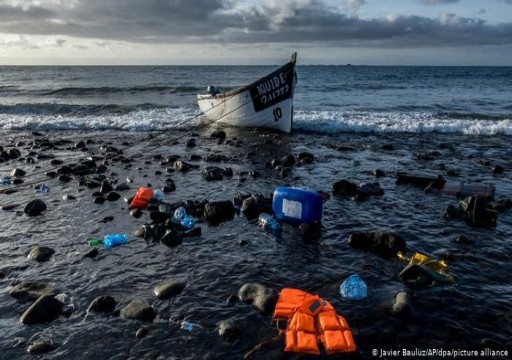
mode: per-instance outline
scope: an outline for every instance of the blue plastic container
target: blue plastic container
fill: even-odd
[[[340,286],[340,292],[343,297],[349,299],[356,300],[360,300],[364,299],[367,295],[367,286],[365,282],[356,274],[354,274],[347,278]]]
[[[274,192],[273,197],[273,204],[272,204],[274,216],[280,221],[295,225],[299,225],[303,223],[311,223],[315,221],[321,221],[323,210],[323,199],[319,193],[311,189],[306,188],[284,187],[277,187]]]
[[[265,213],[261,213],[259,216],[259,220],[258,221],[260,226],[261,226],[267,231],[272,233],[278,236],[281,232],[281,226],[278,221],[269,214]]]
[[[104,236],[103,240],[103,244],[106,248],[110,248],[121,245],[127,243],[128,236],[125,234],[109,234]]]

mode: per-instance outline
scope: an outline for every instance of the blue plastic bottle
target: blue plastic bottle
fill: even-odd
[[[48,186],[44,183],[40,183],[36,185],[35,190],[36,193],[48,193],[50,190]]]
[[[348,299],[356,300],[360,300],[364,299],[367,295],[367,286],[363,280],[356,273],[347,278],[340,286],[340,292],[342,296]]]
[[[180,328],[183,330],[189,331],[190,332],[204,329],[201,325],[185,321],[183,321]]]
[[[164,197],[164,195],[162,191],[163,190],[157,189],[155,189],[153,193],[153,198],[159,201],[162,201]]]
[[[273,201],[272,206],[275,217],[280,221],[289,223],[295,225],[299,225],[303,223],[311,223],[315,221],[321,221],[323,209],[323,200],[321,195],[316,191],[311,189],[305,188],[286,187],[280,186],[275,189],[273,196]]]
[[[6,176],[1,179],[0,180],[0,184],[5,186],[6,185],[10,185],[11,183],[11,178],[8,176]]]
[[[274,234],[276,234],[280,233],[281,229],[281,225],[272,215],[265,213],[261,213],[259,217],[259,225],[261,226],[266,230]]]
[[[177,223],[181,223],[186,214],[186,210],[182,207],[180,207],[175,210],[172,218],[172,222]]]
[[[180,222],[181,226],[182,226],[187,229],[191,229],[194,228],[195,224],[195,219],[191,216],[186,214],[186,215],[183,216]]]
[[[128,238],[126,234],[109,234],[104,236],[103,240],[103,244],[106,248],[110,248],[121,245],[126,243]]]

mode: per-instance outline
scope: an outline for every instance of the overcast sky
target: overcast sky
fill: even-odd
[[[293,51],[297,51],[299,64],[440,65],[512,65],[512,0],[240,0],[0,0],[0,64],[278,64],[287,60]]]

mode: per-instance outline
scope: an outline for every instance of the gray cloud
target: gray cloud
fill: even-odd
[[[512,44],[512,23],[490,25],[480,18],[463,18],[443,13],[436,19],[419,16],[398,15],[385,18],[363,19],[352,16],[326,4],[323,0],[268,0],[257,6],[239,6],[236,1],[228,0],[86,0],[6,1],[0,0],[0,33],[23,34],[64,35],[102,40],[119,40],[141,43],[224,43],[244,44],[259,43],[327,44],[349,46],[363,44],[372,46],[393,47],[490,45]],[[364,4],[364,0],[356,0],[347,2],[357,9]],[[453,2],[456,0],[430,1],[430,3]]]
[[[133,41],[140,40],[179,38],[185,36],[200,36],[207,35],[220,30],[218,24],[214,24],[207,19],[214,12],[223,8],[227,2],[223,0],[115,0],[111,1],[95,0],[55,0],[34,2],[28,5],[21,1],[0,1],[0,32],[9,33],[39,34],[46,35],[64,34],[72,36],[101,38]],[[70,6],[61,6],[66,3]]]
[[[441,4],[456,3],[460,1],[461,0],[420,0],[420,3],[426,5],[434,5]],[[509,1],[511,0],[507,0],[505,1]]]

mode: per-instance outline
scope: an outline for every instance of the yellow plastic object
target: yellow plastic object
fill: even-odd
[[[448,280],[453,281],[453,276],[446,273],[448,266],[444,260],[439,260],[433,259],[423,254],[419,253],[415,253],[409,258],[400,251],[397,255],[399,259],[409,261],[409,265],[415,264],[420,265],[430,270],[438,273],[444,276]]]

